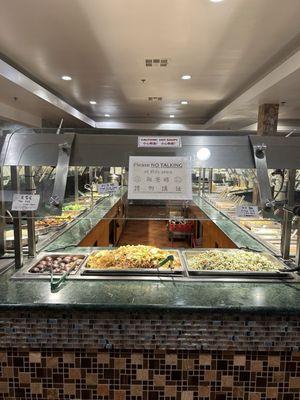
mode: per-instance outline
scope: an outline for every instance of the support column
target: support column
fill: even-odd
[[[257,134],[261,136],[273,136],[277,134],[278,115],[279,109],[279,104],[261,104],[259,107],[258,115],[258,119]]]

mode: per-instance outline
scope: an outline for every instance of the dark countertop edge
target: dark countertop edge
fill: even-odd
[[[88,311],[92,312],[97,311],[97,312],[101,311],[105,312],[110,311],[122,312],[127,313],[143,311],[154,311],[162,313],[183,312],[190,312],[202,314],[238,314],[274,316],[300,316],[300,308],[295,308],[253,307],[238,307],[234,306],[230,307],[219,307],[179,306],[153,305],[124,305],[88,304],[37,304],[0,304],[0,312],[7,311],[9,312],[14,311],[26,312],[31,311],[62,311],[60,312],[72,311],[76,312],[81,311],[85,312]]]

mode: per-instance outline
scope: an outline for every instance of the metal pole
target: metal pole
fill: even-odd
[[[282,225],[281,246],[281,252],[283,259],[287,260],[290,256],[290,246],[291,238],[292,224],[293,214],[287,210],[284,210],[283,221]],[[287,202],[286,203],[287,207],[291,207],[294,205],[295,197],[295,188],[296,170],[292,169],[288,171],[288,176],[287,189],[286,198]]]
[[[13,220],[14,236],[15,263],[15,268],[21,268],[23,265],[23,258],[22,237],[21,214],[21,212],[17,211],[12,211]],[[11,166],[11,177],[12,189],[13,193],[17,193],[20,191],[19,172],[19,167],[15,166]]]
[[[204,167],[202,170],[203,175],[202,176],[202,194],[205,194],[205,188],[206,184],[205,186],[205,180],[206,170]]]
[[[0,216],[0,256],[4,255],[5,253],[5,204],[4,200],[5,200],[4,196],[3,179],[3,167],[0,167]]]
[[[295,260],[296,266],[299,267],[300,265],[300,219],[298,216],[297,219],[297,228],[298,226],[297,233],[297,244]]]
[[[198,193],[200,197],[201,194],[201,178],[202,170],[203,169],[199,168],[198,184]]]
[[[212,193],[213,175],[213,168],[210,168],[209,171],[209,193]]]
[[[27,221],[28,243],[28,253],[29,257],[34,257],[36,254],[36,245],[35,224],[35,214],[33,211],[29,211],[26,213],[27,217]],[[25,166],[25,181],[26,191],[27,191],[31,194],[33,194],[35,189],[33,179],[32,167],[29,166]]]
[[[79,190],[78,173],[78,168],[76,165],[74,168],[74,184],[75,188],[74,186],[75,196],[75,204],[78,204],[79,200]]]
[[[92,207],[94,203],[93,192],[93,167],[89,167],[89,182],[91,193],[91,207]]]

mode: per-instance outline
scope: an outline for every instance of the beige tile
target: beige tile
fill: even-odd
[[[0,352],[0,363],[7,363],[7,353],[5,352]]]
[[[30,385],[30,389],[32,394],[43,394],[43,387],[42,383],[33,383],[33,381]]]
[[[164,391],[165,397],[174,397],[176,396],[176,392],[177,392],[176,386],[165,386]]]
[[[274,371],[273,375],[273,379],[274,383],[283,383],[285,380],[285,373],[281,371]]]
[[[235,355],[234,358],[234,366],[245,366],[246,364],[246,356],[244,355]]]
[[[1,394],[8,393],[9,393],[9,389],[8,382],[0,382],[0,392]]]
[[[97,386],[97,394],[101,396],[108,396],[109,394],[109,386],[105,384],[101,384]]]
[[[193,391],[183,391],[181,395],[181,400],[193,400]]]
[[[131,358],[131,363],[137,365],[142,365],[143,363],[143,354],[141,353],[132,353]]]
[[[41,363],[41,353],[39,352],[30,352],[29,355],[29,362],[32,363]]]
[[[13,378],[14,376],[14,371],[12,367],[3,367],[2,370],[2,376],[5,378]]]
[[[269,367],[279,367],[280,365],[280,356],[273,356],[273,355],[268,357],[268,363]]]
[[[49,368],[58,368],[58,357],[46,357],[46,367]]]
[[[165,386],[166,379],[165,375],[154,375],[153,382],[154,380],[154,386]]]
[[[131,396],[138,396],[142,397],[143,393],[143,387],[140,385],[132,385],[130,389],[131,391]]]
[[[74,364],[75,362],[75,354],[72,352],[65,352],[63,355],[63,363],[68,364]]]
[[[59,397],[59,389],[53,388],[48,388],[50,389],[46,389],[46,395],[47,399],[52,400],[57,400]]]
[[[29,384],[31,380],[31,376],[30,373],[24,372],[20,372],[19,375],[19,380],[20,384]]]
[[[205,353],[200,355],[199,360],[200,365],[211,366],[211,355],[209,354],[205,354]]]
[[[171,354],[166,354],[165,359],[166,366],[167,365],[176,365],[177,363],[177,354],[169,353]]]
[[[290,377],[289,383],[289,387],[292,389],[300,389],[300,377]]]
[[[277,399],[278,395],[278,388],[267,388],[266,393],[266,397],[269,399]]]
[[[254,360],[256,361],[251,361],[250,371],[253,372],[262,372],[263,370],[263,365],[262,361]]]
[[[65,394],[68,395],[76,395],[76,385],[74,384],[68,383],[64,383],[63,388]]]
[[[97,380],[98,378],[96,373],[87,373],[86,376],[86,384],[89,385],[97,385]]]
[[[186,359],[182,360],[182,370],[186,371],[193,370],[194,368],[194,360],[192,359]]]
[[[198,390],[200,398],[201,397],[210,397],[210,394],[211,390],[210,386],[200,386]]]
[[[261,394],[259,393],[250,393],[250,395],[249,400],[261,400]]]
[[[69,378],[72,379],[76,380],[81,379],[81,370],[78,368],[70,368],[69,371]]]
[[[124,358],[118,358],[114,360],[114,365],[115,369],[125,369],[126,365],[126,359]]]
[[[214,370],[207,370],[205,371],[204,372],[204,381],[209,381],[209,382],[217,380],[216,379],[216,371]]]
[[[223,375],[221,379],[221,385],[222,387],[226,387],[228,388],[233,386],[233,376],[225,375]]]
[[[148,370],[144,369],[138,369],[136,374],[137,380],[146,381],[148,380]]]
[[[97,354],[97,362],[101,364],[109,364],[110,358],[108,353],[104,352],[101,352]]]
[[[242,387],[233,387],[233,397],[237,397],[244,398],[244,388]]]
[[[126,391],[122,390],[115,390],[114,395],[114,400],[125,400],[126,396]]]

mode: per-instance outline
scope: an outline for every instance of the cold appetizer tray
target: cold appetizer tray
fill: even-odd
[[[262,252],[255,252],[237,249],[201,249],[197,250],[184,251],[183,255],[188,271],[189,275],[193,276],[210,275],[234,275],[266,277],[285,277],[289,276],[289,271],[285,264],[270,254]]]
[[[161,249],[155,247],[142,245],[132,246],[128,245],[115,248],[96,251],[90,254],[85,263],[82,269],[82,274],[91,275],[142,275],[165,274],[181,274],[184,270],[184,269],[181,263],[180,253],[175,250]],[[173,257],[173,261],[169,259]]]
[[[28,268],[27,273],[37,276],[44,275],[46,276],[51,275],[51,270],[54,275],[60,276],[67,272],[71,271],[70,274],[72,275],[76,274],[76,273],[85,261],[87,257],[83,254],[77,254],[51,253],[53,254],[43,253],[38,259],[35,263]]]

